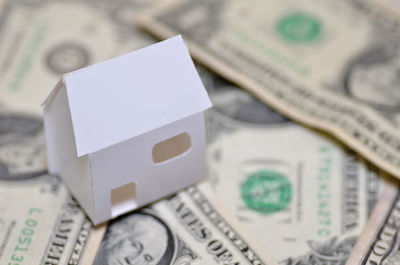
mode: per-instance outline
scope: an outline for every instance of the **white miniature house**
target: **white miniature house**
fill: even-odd
[[[205,126],[204,111],[212,106],[181,36],[173,38],[113,59],[64,75],[44,102],[44,117],[49,173],[59,174],[95,225],[147,204],[197,182],[205,177]]]

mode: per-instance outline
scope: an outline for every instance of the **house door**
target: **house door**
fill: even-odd
[[[137,207],[136,194],[136,184],[135,182],[131,182],[127,184],[117,188],[111,190],[111,214],[112,218],[113,218],[136,208]]]

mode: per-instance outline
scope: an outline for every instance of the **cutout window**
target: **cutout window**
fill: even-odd
[[[115,217],[135,208],[136,208],[137,204],[136,197],[136,183],[132,182],[117,188],[111,190],[111,217]]]
[[[153,147],[152,151],[152,155],[154,163],[161,163],[165,161],[169,160],[182,154],[189,150],[191,147],[191,139],[188,133],[185,132],[158,143]]]

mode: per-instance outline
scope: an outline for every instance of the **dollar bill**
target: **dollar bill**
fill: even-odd
[[[384,185],[383,180],[377,175],[379,171],[369,164],[365,164],[354,154],[332,139],[300,126],[278,114],[244,91],[202,69],[198,69],[215,107],[207,112],[208,144],[208,161],[209,181],[213,190],[240,222],[271,254],[274,259],[285,265],[314,264],[344,264],[369,218]]]
[[[0,180],[0,264],[91,264],[104,232],[103,226],[94,231],[93,227],[76,202],[56,177],[47,175],[43,175],[30,180],[25,180],[22,184],[18,181]]]
[[[41,115],[42,111],[40,105],[62,74],[108,59],[145,46],[152,42],[151,38],[135,28],[135,18],[141,10],[147,8],[153,1],[145,1],[141,0],[129,1],[120,0],[114,1],[74,0],[70,1],[52,0],[27,1],[23,0],[1,1],[0,11],[0,96],[3,103],[9,108],[13,108]]]
[[[383,194],[379,200],[371,218],[358,241],[348,261],[346,264],[351,265],[359,264],[378,265],[385,265],[400,264],[400,221],[400,202],[399,183],[393,183],[389,186],[387,186]]]
[[[263,101],[295,120],[326,131],[335,136],[379,167],[400,178],[400,100],[398,71],[399,67],[399,44],[398,17],[369,1],[344,1],[324,0],[317,3],[308,1],[264,1],[260,0],[254,1],[226,0],[220,1],[170,0],[164,2],[157,8],[148,14],[140,18],[140,23],[144,28],[161,37],[167,37],[179,33],[183,34],[194,56],[213,70],[251,92]]]
[[[248,233],[244,232],[215,199],[205,183],[185,190],[141,210],[129,213],[110,222],[95,261],[94,265],[160,264],[276,264],[266,254],[265,250],[249,239]]]
[[[28,180],[47,173],[44,142],[44,137],[42,120],[36,116],[22,112],[10,111],[5,108],[0,106],[0,180],[21,181]]]
[[[9,111],[4,108],[0,108],[0,264],[12,265],[17,264],[89,264],[93,262],[94,256],[104,233],[104,227],[99,227],[95,232],[91,223],[58,178],[47,174],[45,159],[45,151],[43,129],[41,119],[33,115],[21,112]]]

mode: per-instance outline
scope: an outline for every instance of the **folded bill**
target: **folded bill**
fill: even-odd
[[[326,131],[334,135],[360,154],[379,167],[400,178],[400,100],[398,71],[399,67],[399,44],[398,17],[369,1],[343,1],[325,0],[317,3],[306,1],[251,1],[229,0],[218,1],[170,0],[163,2],[150,13],[140,18],[140,23],[144,28],[161,37],[168,37],[175,34],[182,33],[189,44],[193,55],[210,68],[242,87],[247,89],[263,101],[295,120]]]

